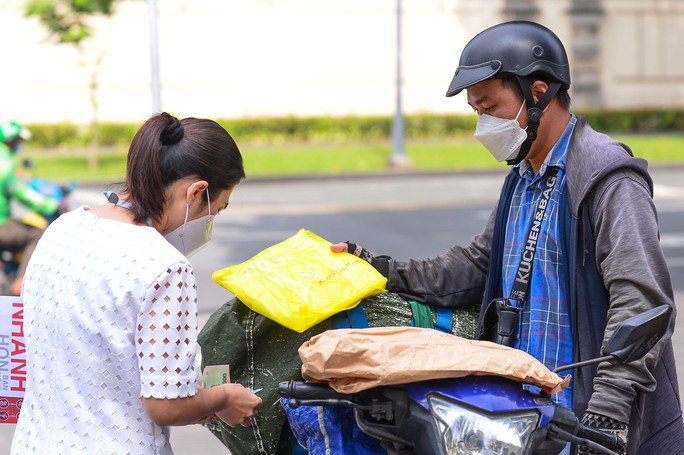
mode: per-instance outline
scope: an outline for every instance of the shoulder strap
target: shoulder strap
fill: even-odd
[[[533,218],[530,224],[530,228],[526,238],[525,245],[521,252],[521,258],[515,276],[509,299],[517,300],[524,307],[528,296],[532,274],[532,268],[537,246],[540,228],[543,221],[552,191],[557,181],[558,168],[551,168],[548,174],[545,178],[541,197],[538,202]]]

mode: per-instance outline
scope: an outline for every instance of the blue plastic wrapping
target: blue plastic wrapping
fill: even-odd
[[[382,449],[378,440],[371,437],[362,432],[356,423],[353,409],[339,406],[302,406],[295,409],[290,408],[287,400],[282,400],[291,428],[301,446],[307,449],[309,455],[324,455],[328,454],[345,455],[387,455],[386,451]]]

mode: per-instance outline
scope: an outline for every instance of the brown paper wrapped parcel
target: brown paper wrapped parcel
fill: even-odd
[[[469,340],[430,329],[407,327],[380,327],[382,328],[329,330],[310,339],[299,348],[299,355],[303,363],[302,374],[307,381],[328,383],[332,388],[341,393],[351,394],[379,386],[402,384],[433,379],[456,378],[474,375],[490,375],[499,376],[540,387],[548,393],[555,393],[568,386],[570,375],[563,379],[530,355],[519,350],[484,341]]]

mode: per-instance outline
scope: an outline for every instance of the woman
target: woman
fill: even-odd
[[[232,190],[245,177],[241,154],[231,136],[212,120],[188,118],[181,121],[164,112],[149,119],[136,134],[129,149],[125,187],[120,195],[110,195],[108,205],[96,208],[83,207],[61,217],[46,230],[29,264],[23,287],[28,369],[27,392],[12,446],[12,454],[42,453],[172,454],[167,426],[191,424],[218,417],[231,425],[249,425],[249,419],[256,416],[262,400],[240,384],[228,384],[208,389],[198,388],[195,361],[197,330],[197,295],[192,268],[186,257],[210,240],[213,217],[227,206]]]

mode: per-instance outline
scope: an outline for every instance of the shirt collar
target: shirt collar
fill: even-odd
[[[574,128],[577,120],[575,115],[571,113],[571,117],[565,130],[552,149],[547,155],[539,171],[538,176],[544,175],[548,167],[556,167],[565,170],[565,165],[567,153]],[[529,180],[534,180],[536,176],[533,175],[531,163],[526,159],[518,165],[517,171],[520,176]]]

